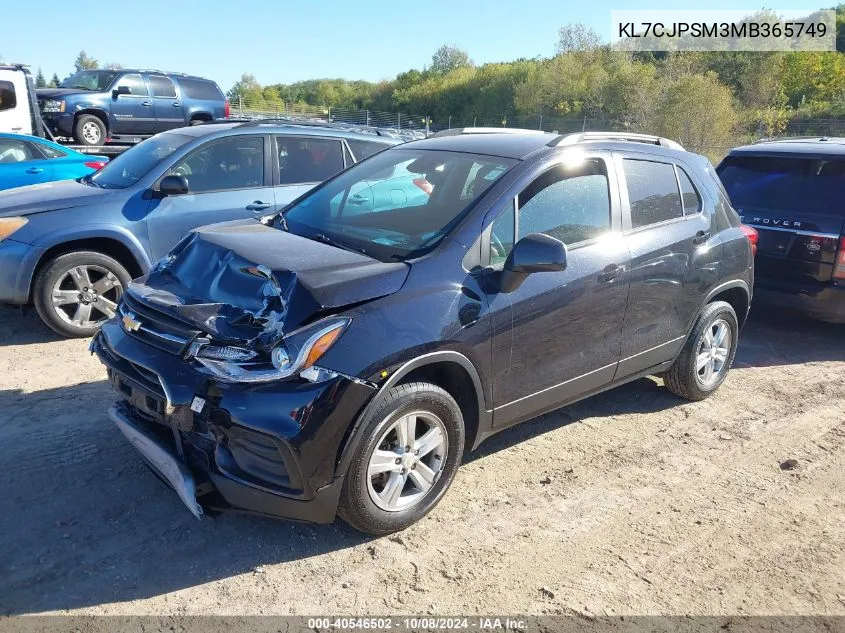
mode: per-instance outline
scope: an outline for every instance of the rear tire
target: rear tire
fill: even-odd
[[[96,116],[88,114],[83,114],[78,117],[74,126],[73,137],[76,143],[87,146],[99,146],[105,143],[107,136],[107,132],[106,127],[102,120]]]
[[[680,354],[671,367],[663,375],[664,382],[669,391],[682,398],[692,401],[700,401],[711,395],[724,381],[735,358],[739,330],[738,321],[733,307],[728,302],[716,301],[704,307]]]
[[[389,390],[372,413],[363,422],[363,439],[356,448],[343,485],[338,513],[350,525],[360,531],[375,535],[383,535],[404,529],[424,517],[440,500],[453,480],[463,455],[465,438],[464,421],[459,407],[451,395],[441,388],[429,383],[415,382],[395,386]]]
[[[202,124],[206,123],[206,121],[202,119],[191,119],[189,125],[192,126],[202,125]]]
[[[93,335],[102,323],[116,313],[117,303],[131,280],[131,275],[118,261],[104,254],[91,251],[75,251],[58,256],[46,264],[38,274],[33,286],[33,300],[36,310],[43,322],[56,332],[66,337],[88,337]]]

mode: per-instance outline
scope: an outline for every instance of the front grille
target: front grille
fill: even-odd
[[[183,355],[191,341],[198,335],[199,331],[140,302],[127,293],[123,297],[120,307],[120,318],[127,316],[140,324],[139,328],[131,330],[124,327],[125,331],[130,335],[156,348],[174,355]]]

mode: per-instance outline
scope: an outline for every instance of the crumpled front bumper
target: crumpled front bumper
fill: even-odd
[[[184,358],[158,349],[126,332],[116,319],[106,323],[92,340],[91,349],[107,367],[108,377],[121,398],[110,415],[136,447],[140,448],[124,428],[130,427],[143,437],[137,441],[153,443],[156,459],[146,450],[145,459],[184,499],[184,494],[162,470],[174,470],[159,450],[175,459],[191,476],[198,502],[207,509],[232,509],[316,523],[333,522],[344,475],[336,472],[337,459],[348,429],[375,392],[374,388],[341,376],[317,384],[301,379],[249,385],[219,383],[197,370]],[[169,464],[157,467],[152,461]]]

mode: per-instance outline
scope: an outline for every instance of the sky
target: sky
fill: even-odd
[[[38,3],[38,16],[66,16],[49,22],[54,26],[45,34],[43,20],[34,19],[33,4],[17,0],[0,0],[1,21],[21,28],[0,28],[0,59],[27,64],[35,71],[40,67],[48,80],[55,72],[61,79],[71,73],[74,60],[81,49],[102,63],[118,63],[127,68],[151,68],[210,77],[226,92],[243,72],[251,72],[261,84],[288,83],[313,78],[391,79],[401,72],[428,65],[435,50],[445,43],[465,49],[476,64],[553,55],[559,28],[568,23],[584,23],[610,41],[610,11],[616,9],[677,9],[677,2],[642,0],[597,0],[570,2],[559,0],[427,0],[421,3],[404,0],[321,0],[305,2],[249,0],[243,4],[208,0],[201,3],[155,0],[102,3],[96,11],[78,8],[85,15],[78,20],[68,19],[71,8],[66,1],[44,0]],[[724,10],[738,7],[731,0],[710,0],[683,6]],[[821,8],[817,3],[793,0],[778,3],[775,9],[810,10]],[[756,10],[763,7],[743,2],[739,7]]]

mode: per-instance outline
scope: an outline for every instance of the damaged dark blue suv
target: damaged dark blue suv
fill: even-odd
[[[451,483],[464,452],[501,429],[647,374],[660,374],[669,390],[692,401],[707,397],[723,382],[735,355],[739,331],[749,309],[753,276],[752,248],[708,161],[665,139],[637,135],[593,134],[489,133],[466,129],[388,149],[339,174],[272,217],[207,226],[190,233],[147,275],[130,284],[116,317],[105,324],[91,342],[120,398],[109,414],[154,470],[174,488],[193,514],[225,508],[315,522],[331,522],[338,514],[357,529],[380,535],[404,528],[431,511]]]

